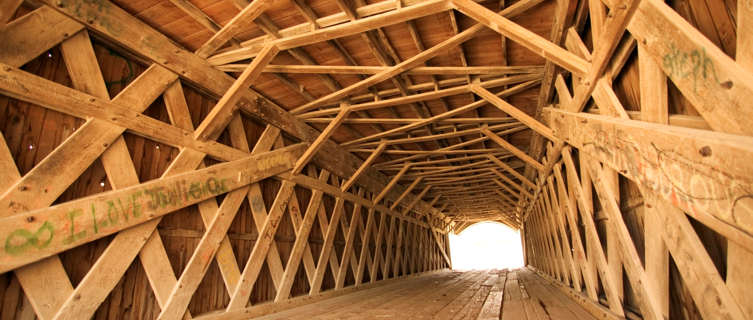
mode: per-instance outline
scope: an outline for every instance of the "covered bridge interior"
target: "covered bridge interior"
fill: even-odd
[[[753,188],[753,0],[131,0],[0,0],[0,319],[205,319],[288,318],[597,319],[753,319],[753,314]],[[519,270],[453,271],[448,236],[481,221],[496,221],[520,231],[526,266]]]

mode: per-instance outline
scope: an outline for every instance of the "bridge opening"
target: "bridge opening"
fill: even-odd
[[[458,234],[450,233],[449,237],[453,268],[457,270],[467,270],[519,268],[524,266],[521,240],[519,231],[497,222],[479,222],[464,229]]]

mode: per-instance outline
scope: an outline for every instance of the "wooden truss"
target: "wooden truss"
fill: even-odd
[[[265,14],[274,4],[269,0],[233,1],[241,11],[221,26],[188,1],[170,0],[213,34],[193,53],[109,1],[43,0],[32,2],[33,11],[10,21],[22,1],[1,0],[0,95],[82,120],[80,126],[23,175],[4,137],[0,141],[0,232],[3,242],[0,271],[14,273],[15,286],[40,319],[92,317],[138,258],[164,319],[191,318],[192,299],[215,264],[221,275],[223,307],[201,318],[248,318],[301,305],[404,277],[452,267],[447,234],[479,221],[496,220],[522,230],[527,263],[595,312],[616,320],[637,312],[645,319],[669,318],[670,260],[676,267],[699,313],[708,318],[745,319],[753,316],[752,273],[742,266],[753,256],[753,230],[751,109],[744,104],[753,92],[753,43],[749,34],[738,32],[737,58],[733,60],[661,0],[558,1],[550,40],[512,21],[544,0],[521,0],[496,12],[472,0],[385,1],[374,3],[337,1],[340,13],[320,18],[304,1],[290,0],[307,22],[281,29]],[[546,65],[469,67],[461,45],[489,30],[546,59]],[[92,44],[91,36],[122,50],[147,68],[112,98]],[[163,219],[199,211],[202,223],[184,265],[173,267],[158,227]],[[177,150],[157,179],[141,179],[126,140],[130,135]],[[625,110],[611,84],[636,49],[640,71],[640,113]],[[22,68],[30,61],[58,45],[72,85],[67,86]],[[91,166],[101,164],[110,189],[75,199],[58,200]],[[267,73],[294,90],[305,102],[287,110],[254,88]],[[427,48],[414,20],[449,13],[455,34]],[[105,244],[88,271],[73,282],[60,255],[93,244]],[[406,23],[419,53],[402,60],[386,39],[383,27]],[[727,241],[726,270],[720,273],[691,220],[719,234]],[[324,43],[333,47],[350,62],[345,66],[319,66],[303,47]],[[642,202],[640,241],[624,217],[629,216],[620,198],[632,185]],[[339,41],[360,36],[381,65],[360,67]],[[667,80],[696,108],[700,118],[669,115]],[[539,85],[541,114],[532,116],[510,103],[511,97]],[[253,226],[253,244],[240,254],[231,231],[237,220]],[[312,74],[330,90],[314,96],[288,75]],[[591,51],[573,24],[576,9],[591,18]],[[186,90],[198,91],[213,105],[201,116],[189,108]],[[430,60],[460,46],[462,66],[432,66]],[[528,150],[514,143],[509,136],[530,129],[536,137]],[[753,11],[740,3],[737,30],[750,30]],[[373,130],[335,143],[337,132],[365,125]],[[161,97],[169,120],[158,120],[147,113]],[[255,303],[255,296],[268,281],[274,293],[265,303]],[[236,39],[251,26],[258,26],[265,35],[242,41]],[[290,226],[293,237],[289,246],[278,240],[281,225]],[[334,77],[347,74],[359,79],[343,87]],[[273,63],[283,52],[302,64]],[[397,109],[408,106],[418,117],[400,118]],[[475,22],[459,31],[456,13]],[[469,103],[453,105],[449,98],[470,95]],[[479,116],[486,106],[505,116]],[[431,114],[428,102],[441,102],[441,112]],[[408,76],[426,76],[431,82],[413,83]],[[377,109],[396,117],[369,117]],[[248,128],[263,128],[257,138]],[[631,288],[625,291],[623,271]]]

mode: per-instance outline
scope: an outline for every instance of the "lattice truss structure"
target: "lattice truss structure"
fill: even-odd
[[[753,94],[753,42],[748,34],[738,34],[737,62],[661,0],[556,1],[522,0],[508,5],[467,0],[313,1],[232,0],[238,10],[221,25],[204,9],[186,0],[169,0],[170,6],[202,27],[202,40],[182,38],[160,30],[108,0],[0,0],[0,90],[5,108],[23,109],[30,122],[64,124],[58,133],[34,127],[37,143],[21,137],[22,126],[7,125],[0,142],[0,241],[0,271],[13,273],[6,284],[3,306],[44,319],[106,317],[108,310],[117,310],[129,281],[147,280],[157,307],[137,314],[169,319],[190,318],[193,310],[208,318],[243,318],[288,308],[399,278],[451,267],[447,232],[460,231],[476,221],[495,220],[521,230],[528,263],[585,304],[614,319],[637,313],[650,320],[669,316],[669,264],[673,260],[700,315],[743,320],[753,304],[748,285],[753,276],[743,262],[751,261],[753,144],[753,110],[742,103]],[[640,68],[640,112],[627,110],[611,85],[632,55]],[[727,270],[718,270],[687,215],[726,240]],[[628,228],[620,197],[630,191],[643,198],[640,235]],[[698,111],[698,116],[669,115],[668,84]],[[750,30],[753,8],[741,0],[737,10],[737,30]],[[499,54],[472,67],[464,45]],[[523,26],[513,20],[537,11],[544,26]],[[508,47],[531,57],[508,60]],[[524,109],[513,104],[516,99],[529,103]]]

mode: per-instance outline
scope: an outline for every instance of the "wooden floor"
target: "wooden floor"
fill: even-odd
[[[445,271],[429,275],[402,280],[382,286],[334,298],[267,316],[261,319],[501,319],[529,319],[533,320],[558,319],[589,320],[594,318],[576,303],[531,270],[525,269],[508,271],[471,271],[467,272]]]

